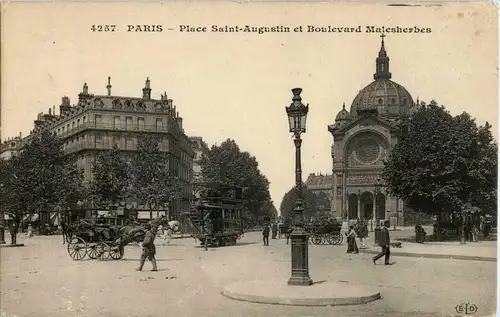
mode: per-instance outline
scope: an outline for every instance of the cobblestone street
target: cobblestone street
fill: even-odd
[[[260,279],[280,279],[288,274],[290,249],[285,240],[270,240],[270,247],[262,247],[259,233],[247,233],[237,245],[205,251],[190,238],[173,240],[170,246],[157,245],[158,272],[150,272],[150,263],[146,263],[144,272],[136,272],[141,249],[131,246],[126,248],[124,259],[119,261],[103,261],[93,260],[73,261],[62,244],[60,236],[26,238],[20,235],[18,239],[26,247],[1,249],[1,302],[2,316],[64,317],[83,316],[258,316],[434,316],[456,314],[455,306],[463,302],[475,303],[479,310],[474,316],[491,315],[495,309],[496,279],[496,262],[398,257],[391,259],[396,262],[393,266],[373,265],[370,254],[347,255],[344,246],[310,245],[310,264],[311,276],[315,281],[326,280],[363,285],[378,286],[383,299],[365,305],[334,307],[297,307],[246,303],[228,299],[219,294],[225,285],[243,280]]]

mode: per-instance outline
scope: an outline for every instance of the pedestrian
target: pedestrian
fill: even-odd
[[[262,234],[263,234],[263,240],[264,246],[268,246],[269,244],[269,237],[270,229],[268,224],[267,223],[264,227]]]
[[[30,238],[33,236],[33,228],[31,224],[32,223],[29,223],[27,229],[27,237]]]
[[[391,265],[391,263],[389,263],[390,253],[390,238],[388,228],[390,227],[390,223],[389,220],[385,220],[387,221],[384,221],[384,226],[381,231],[380,242],[379,240],[379,245],[382,249],[382,251],[373,258],[373,263],[376,264],[376,261],[383,256],[385,256],[385,260],[384,264],[387,265]]]
[[[272,239],[276,239],[277,238],[278,226],[276,222],[275,221],[272,225]]]
[[[142,271],[142,269],[146,259],[149,259],[152,263],[153,268],[152,271],[157,271],[157,266],[155,257],[156,251],[154,243],[155,235],[155,231],[154,233],[151,229],[151,225],[149,223],[145,225],[146,231],[144,240],[142,243],[142,254],[140,260],[140,264],[138,269],[135,270],[140,271]]]
[[[16,220],[14,220],[11,223],[10,227],[9,225],[9,232],[11,236],[11,243],[12,245],[16,245],[17,243],[17,224]]]
[[[67,237],[67,227],[65,222],[63,218],[62,218],[59,224],[61,228],[63,243],[64,244],[65,244]]]
[[[359,253],[359,248],[358,250],[357,244],[355,239],[356,235],[354,228],[355,227],[351,225],[349,228],[349,230],[346,234],[347,238],[347,253],[352,253],[356,254]]]
[[[478,237],[479,231],[477,226],[475,225],[473,225],[472,228],[472,241],[474,242],[478,242]]]

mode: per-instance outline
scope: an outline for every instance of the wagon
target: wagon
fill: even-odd
[[[333,220],[327,219],[320,219],[320,220],[310,224],[306,226],[306,231],[310,234],[309,241],[313,244],[317,245],[322,244],[338,245],[343,242],[343,235],[341,234],[341,230],[342,226],[337,222]]]
[[[118,260],[122,258],[124,254],[124,249],[117,241],[119,227],[114,227],[104,223],[99,224],[86,220],[80,220],[70,226],[68,230],[68,242],[67,249],[68,253],[73,260],[82,260],[87,256],[92,259],[107,260],[105,259],[111,258],[115,260]]]

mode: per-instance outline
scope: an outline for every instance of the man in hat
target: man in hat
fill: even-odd
[[[140,271],[142,271],[143,266],[146,259],[149,259],[152,263],[153,268],[152,271],[157,271],[157,266],[155,256],[156,251],[155,248],[154,241],[155,237],[155,233],[151,230],[151,225],[149,224],[145,224],[146,231],[144,240],[142,244],[142,254],[140,260],[140,265],[138,269],[135,270]]]
[[[391,265],[391,263],[389,263],[390,253],[390,248],[389,250],[390,242],[390,238],[388,228],[390,227],[390,223],[389,220],[385,220],[387,221],[384,221],[384,226],[382,229],[379,244],[382,249],[382,251],[373,258],[373,263],[376,264],[376,261],[380,258],[385,255],[385,265]]]

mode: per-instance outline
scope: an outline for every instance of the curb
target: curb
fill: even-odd
[[[26,245],[22,244],[2,244],[1,243],[0,248],[6,248],[19,247],[23,247]]]
[[[193,238],[192,235],[186,235],[182,236],[173,236],[172,239],[180,239]]]
[[[457,260],[480,261],[493,262],[497,262],[497,258],[493,257],[470,256],[462,255],[455,255],[439,254],[419,253],[397,252],[391,252],[391,256],[404,256],[408,257],[427,258],[442,259]],[[378,251],[367,250],[359,249],[360,253],[374,254],[378,254]]]
[[[220,294],[225,297],[234,300],[263,304],[294,306],[313,306],[317,307],[326,306],[337,306],[360,305],[372,302],[381,299],[381,295],[379,291],[368,292],[362,296],[354,296],[344,295],[343,292],[339,291],[339,296],[322,294],[321,297],[306,297],[303,295],[297,294],[297,296],[289,296],[271,295],[267,296],[265,295],[245,293],[231,290],[230,288],[226,287]],[[312,287],[310,286],[287,286],[291,288],[296,287],[300,289],[304,287]],[[340,283],[337,289],[333,288],[333,290],[338,290],[342,289]]]
[[[382,298],[379,292],[370,296],[356,297],[334,298],[293,298],[271,297],[233,293],[226,290],[221,292],[223,296],[231,299],[240,301],[264,304],[295,306],[336,306],[359,305],[369,303]]]

